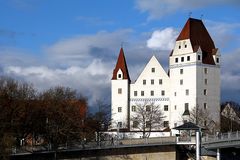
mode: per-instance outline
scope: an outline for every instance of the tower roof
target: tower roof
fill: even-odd
[[[130,77],[128,71],[127,65],[124,54],[123,48],[121,48],[119,54],[117,62],[114,71],[113,69],[113,73],[112,80],[117,79],[117,73],[120,68],[123,73],[123,79],[127,79],[130,80]]]
[[[202,62],[206,64],[215,64],[214,60],[212,55],[215,55],[216,54],[216,50],[215,45],[212,39],[204,25],[202,21],[202,20],[191,18],[189,18],[186,23],[179,35],[177,39],[177,41],[181,40],[190,39],[194,53],[195,52],[199,49],[200,46],[203,55]]]

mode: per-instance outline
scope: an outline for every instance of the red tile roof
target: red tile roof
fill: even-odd
[[[113,75],[112,80],[117,79],[117,73],[119,69],[121,69],[123,73],[123,79],[128,79],[130,82],[130,77],[128,71],[127,65],[124,54],[123,48],[121,48],[120,51],[118,59],[114,70],[113,71]]]
[[[204,25],[202,21],[197,19],[191,18],[189,18],[182,30],[179,36],[178,35],[177,41],[181,40],[190,39],[193,49],[194,52],[196,52],[200,46],[201,49],[203,53],[203,57],[202,62],[205,64],[210,64],[214,65],[215,63],[212,55],[215,55],[216,53],[216,49],[213,41],[207,30]]]

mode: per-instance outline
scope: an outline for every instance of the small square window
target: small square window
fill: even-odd
[[[180,69],[180,74],[183,74],[183,69]]]
[[[187,56],[187,61],[190,61],[190,56]]]
[[[141,91],[141,96],[144,96],[144,91]]]
[[[150,121],[146,121],[146,128],[150,128],[151,126],[151,125]]]
[[[208,74],[208,68],[204,68],[204,73],[207,74]]]
[[[121,128],[122,128],[122,122],[118,122],[118,127]]]
[[[180,44],[178,48],[181,49],[181,45]]]
[[[122,112],[122,107],[118,107],[118,112]]]
[[[168,105],[164,105],[164,111],[168,111]]]
[[[149,111],[147,112],[151,111],[151,106],[149,105],[146,106],[146,111]]]
[[[169,127],[169,121],[164,121],[163,124],[164,127]]]
[[[154,85],[154,79],[151,79],[151,85]]]
[[[175,63],[178,63],[178,58],[175,58]]]
[[[174,107],[175,111],[177,109],[177,105],[175,105]]]
[[[146,80],[143,80],[143,85],[146,85]]]
[[[216,62],[219,63],[219,58],[216,58]]]
[[[151,96],[154,96],[154,91],[151,91]]]
[[[137,128],[139,124],[139,122],[137,121],[133,121],[133,128]]]
[[[118,88],[118,94],[122,94],[122,88]]]
[[[137,96],[137,91],[134,91],[134,96]]]
[[[185,109],[186,111],[189,110],[189,103],[185,103]]]
[[[207,109],[207,103],[204,103],[204,109]]]
[[[180,85],[183,85],[183,79],[180,80]]]
[[[132,112],[136,112],[136,106],[134,104],[132,107]]]
[[[177,92],[174,92],[174,96],[177,96]]]
[[[186,89],[186,95],[189,95],[189,91],[190,90]]]
[[[181,57],[181,62],[184,62],[184,57]]]
[[[162,79],[159,79],[159,84],[162,85]]]
[[[201,58],[201,55],[198,55],[198,59],[200,62]]]
[[[204,82],[206,86],[208,83],[208,79],[205,79]]]
[[[184,48],[187,48],[187,44],[183,45],[186,47]]]
[[[207,89],[204,89],[204,95],[207,95]]]
[[[153,74],[155,72],[155,68],[153,68],[151,70]]]
[[[165,91],[163,89],[161,92],[162,97],[163,96],[165,95]]]

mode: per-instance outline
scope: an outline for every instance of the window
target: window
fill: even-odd
[[[154,96],[154,91],[151,91],[151,96]]]
[[[208,80],[206,78],[204,81],[205,85],[209,84],[208,83]]]
[[[146,85],[146,80],[143,80],[143,85]]]
[[[144,91],[141,91],[141,96],[144,96]]]
[[[177,109],[177,105],[175,105],[174,107],[175,111]]]
[[[132,107],[132,112],[136,112],[136,106],[134,104]]]
[[[164,127],[169,127],[169,121],[164,121],[163,124]]]
[[[181,49],[181,45],[180,44],[178,48]]]
[[[190,61],[190,56],[187,56],[187,61]]]
[[[118,127],[121,128],[122,128],[122,122],[118,122]]]
[[[146,128],[150,128],[151,126],[151,125],[150,121],[146,121]]]
[[[139,122],[137,121],[133,121],[133,128],[137,128],[139,124]]]
[[[175,58],[175,63],[178,63],[178,58]]]
[[[184,57],[181,57],[181,62],[184,62]]]
[[[204,68],[204,74],[208,74],[208,68]]]
[[[219,63],[219,58],[216,58],[216,62]]]
[[[118,107],[118,112],[122,112],[122,107]]]
[[[147,112],[151,111],[151,106],[149,105],[146,106],[146,111],[149,111]]]
[[[122,88],[118,88],[118,94],[122,94]]]
[[[134,91],[134,96],[137,96],[137,91]]]
[[[154,79],[151,79],[151,85],[154,85]]]
[[[164,105],[164,111],[168,111],[168,105]]]
[[[174,92],[174,96],[177,96],[177,92]]]
[[[207,95],[207,89],[204,89],[204,95]]]
[[[154,73],[155,72],[155,68],[151,68],[152,73]]]
[[[200,62],[201,58],[201,55],[198,55],[198,59]]]
[[[162,79],[159,79],[159,84],[162,85]]]
[[[204,109],[207,109],[207,103],[204,103]]]
[[[183,85],[183,79],[180,80],[180,85]]]
[[[187,88],[185,92],[186,92],[186,95],[189,95],[189,90]]]
[[[187,48],[187,44],[185,44],[185,48]]]
[[[183,69],[180,69],[180,74],[183,74]]]
[[[121,74],[118,74],[118,78],[121,78]]]
[[[189,103],[185,103],[185,110],[189,110]]]
[[[161,92],[162,97],[163,96],[165,95],[165,91],[163,89]]]

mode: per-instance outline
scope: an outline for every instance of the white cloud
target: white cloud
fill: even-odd
[[[177,35],[178,35],[178,31],[171,27],[169,27],[162,30],[157,30],[153,32],[151,37],[148,41],[147,39],[147,47],[151,48],[152,49],[169,50],[173,49]]]
[[[136,7],[142,12],[147,12],[149,15],[148,20],[151,20],[160,18],[166,15],[172,14],[178,10],[181,11],[185,10],[186,11],[191,11],[197,8],[200,8],[206,6],[212,5],[231,4],[240,4],[240,1],[238,0],[197,0],[199,1],[193,0],[135,0],[136,4]]]

